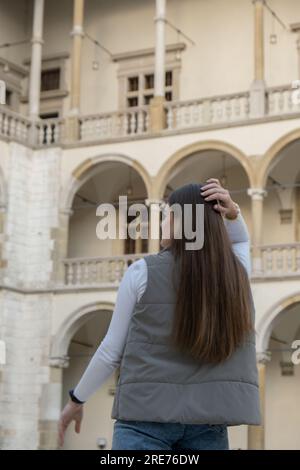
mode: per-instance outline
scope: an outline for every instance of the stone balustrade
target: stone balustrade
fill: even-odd
[[[97,285],[112,286],[117,286],[122,278],[128,266],[134,261],[144,256],[144,254],[132,254],[130,255],[124,255],[109,257],[94,257],[65,259],[63,262],[65,267],[65,275],[64,282],[66,286],[73,287],[79,286],[84,287]],[[265,245],[260,247],[261,255],[261,272],[252,272],[252,278],[265,278],[292,277],[300,277],[300,243],[287,244]]]
[[[279,244],[260,246],[261,257],[261,277],[287,277],[300,276],[300,243],[292,243],[290,244]]]
[[[66,286],[79,286],[108,285],[118,285],[129,265],[134,261],[144,256],[144,254],[140,254],[136,255],[133,254],[129,255],[108,257],[98,257],[76,258],[66,259],[63,261],[65,268],[65,276],[64,281]]]
[[[226,127],[230,125],[239,125],[251,121],[250,112],[250,92],[244,92],[183,101],[165,102],[166,127],[161,131],[162,135],[179,130],[186,132],[193,129],[200,129],[212,126]],[[128,139],[151,134],[149,105],[129,108],[124,110],[84,116],[79,117],[79,129],[78,134],[73,143],[95,142]],[[66,120],[62,118],[32,121],[28,118],[13,112],[4,106],[0,106],[0,137],[35,147],[51,146],[70,143],[65,132]],[[286,85],[266,89],[266,115],[255,120],[275,119],[300,115],[300,100],[291,86]]]

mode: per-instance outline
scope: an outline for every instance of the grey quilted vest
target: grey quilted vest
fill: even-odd
[[[163,249],[160,253],[145,256],[148,272],[147,286],[141,300],[137,302],[131,319],[126,343],[120,366],[120,372],[110,418],[129,420],[165,422],[176,422],[186,424],[218,424],[225,423],[229,426],[245,424],[257,425],[261,424],[257,365],[256,360],[255,333],[222,365],[205,365],[183,355],[170,346],[168,340],[170,334],[175,301],[175,291],[172,284],[173,254],[167,249]],[[252,300],[253,323],[255,319],[253,298]]]

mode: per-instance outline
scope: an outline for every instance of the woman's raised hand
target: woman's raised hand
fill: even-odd
[[[224,216],[229,219],[235,219],[238,214],[238,207],[236,203],[232,199],[228,190],[223,188],[221,184],[217,178],[209,178],[206,182],[201,188],[201,194],[203,198],[207,201],[217,199],[218,203],[213,206],[215,210],[219,212]]]

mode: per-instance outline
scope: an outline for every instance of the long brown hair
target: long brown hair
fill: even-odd
[[[185,249],[185,242],[192,242],[182,234],[182,238],[173,238],[170,247],[175,259],[175,266],[177,277],[173,278],[176,289],[176,305],[174,315],[172,338],[173,344],[183,352],[202,362],[219,363],[227,359],[243,341],[247,339],[247,335],[254,331],[251,316],[252,297],[249,279],[246,270],[233,251],[229,237],[221,214],[212,207],[217,201],[205,201],[200,192],[201,184],[190,183],[175,190],[168,197],[168,205],[179,204],[182,210],[182,225],[184,214],[184,204],[192,204],[192,226],[195,231],[195,213],[196,204],[204,204],[204,244],[201,249],[191,250]]]

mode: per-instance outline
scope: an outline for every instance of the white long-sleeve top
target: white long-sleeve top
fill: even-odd
[[[74,390],[75,397],[82,401],[87,401],[90,396],[100,387],[120,364],[126,342],[130,320],[136,303],[141,297],[147,285],[147,265],[144,259],[141,259],[132,263],[125,272],[120,284],[117,295],[115,306],[107,333],[89,363],[79,382]],[[223,219],[231,241],[233,250],[245,267],[249,276],[251,267],[250,256],[250,241],[247,226],[240,212],[238,216],[235,220]]]

